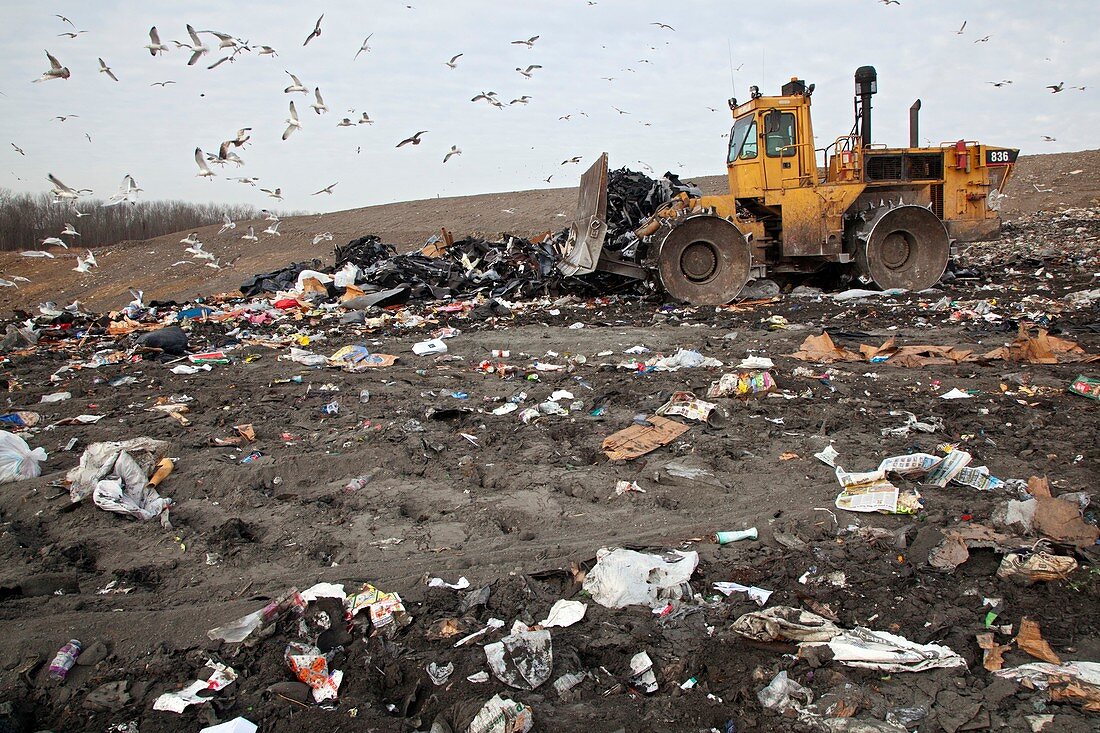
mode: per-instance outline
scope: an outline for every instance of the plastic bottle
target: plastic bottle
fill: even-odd
[[[68,643],[61,647],[49,665],[49,669],[48,674],[49,678],[57,680],[64,680],[75,663],[82,651],[82,643],[78,640],[74,639],[70,639]]]

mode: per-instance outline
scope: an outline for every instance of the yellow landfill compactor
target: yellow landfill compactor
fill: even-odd
[[[694,304],[724,304],[734,300],[749,280],[775,274],[813,273],[833,264],[880,288],[925,289],[940,281],[956,242],[990,237],[1001,227],[998,211],[1004,188],[1017,159],[1018,150],[961,140],[932,147],[918,147],[917,102],[910,108],[910,147],[893,148],[871,143],[871,97],[878,91],[875,68],[867,65],[856,70],[855,124],[851,133],[820,149],[815,147],[810,110],[814,85],[792,77],[777,96],[763,96],[755,86],[748,101],[728,100],[733,119],[727,159],[729,195],[708,196],[680,191],[634,232],[607,245],[607,153],[582,176],[578,208],[558,268],[568,276],[600,270],[657,281],[673,299]]]

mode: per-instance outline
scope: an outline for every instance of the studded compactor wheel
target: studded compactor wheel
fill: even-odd
[[[665,290],[675,299],[697,305],[720,305],[732,301],[743,288],[749,277],[751,261],[750,247],[744,235],[732,223],[715,216],[703,215],[689,218],[669,232],[661,244],[657,262],[660,279]]]
[[[856,262],[860,275],[871,280],[882,289],[900,288],[917,291],[931,287],[937,283],[946,269],[950,254],[950,240],[943,223],[930,209],[917,205],[880,206],[870,218],[860,224],[856,232]]]

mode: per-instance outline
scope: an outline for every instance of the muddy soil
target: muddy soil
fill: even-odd
[[[812,455],[831,443],[848,470],[871,470],[883,457],[956,444],[1002,479],[1048,476],[1056,493],[1095,490],[1100,448],[1100,403],[1064,391],[1076,374],[1099,375],[1095,364],[1024,364],[995,361],[909,368],[867,363],[836,364],[829,379],[794,375],[799,366],[824,369],[791,357],[806,337],[827,329],[840,346],[882,343],[956,345],[983,353],[1013,341],[1019,324],[1041,325],[1100,354],[1097,304],[1067,304],[1064,295],[1096,288],[1098,221],[1085,216],[1023,222],[999,243],[974,248],[966,255],[979,267],[928,292],[839,303],[828,297],[793,297],[739,309],[683,308],[643,299],[541,303],[489,318],[410,307],[429,322],[411,330],[390,324],[372,331],[309,314],[252,330],[270,339],[310,334],[310,349],[326,355],[349,343],[400,357],[394,366],[356,374],[287,362],[288,345],[238,347],[232,363],[187,377],[154,360],[52,373],[117,342],[95,330],[80,340],[58,334],[4,364],[9,410],[36,410],[43,421],[22,437],[49,452],[40,477],[0,486],[0,697],[14,705],[12,731],[192,731],[242,714],[265,731],[427,731],[436,720],[461,731],[484,702],[497,693],[531,706],[537,731],[798,731],[808,727],[763,708],[755,695],[781,669],[819,696],[832,693],[861,719],[880,721],[918,708],[911,731],[1032,730],[1027,716],[1054,714],[1053,731],[1096,731],[1097,717],[985,672],[974,636],[985,628],[983,598],[1004,598],[1000,624],[1034,618],[1061,659],[1100,661],[1100,576],[1086,551],[1070,580],[1021,588],[995,577],[999,555],[980,549],[953,573],[934,571],[926,562],[929,537],[968,522],[986,523],[1010,492],[921,486],[925,507],[916,517],[845,513],[834,508],[837,478]],[[211,643],[205,632],[263,606],[286,591],[323,581],[373,585],[401,596],[413,620],[392,638],[353,636],[333,664],[345,673],[338,701],[327,708],[290,702],[265,690],[293,678],[282,659],[298,621],[286,621],[252,646]],[[775,590],[769,605],[830,608],[844,628],[861,625],[951,647],[966,659],[969,668],[894,675],[794,659],[792,645],[751,643],[729,631],[733,620],[757,607],[740,593],[724,599],[711,588],[719,580]],[[138,437],[167,439],[177,468],[160,488],[174,501],[170,529],[71,502],[61,481],[89,443]],[[586,681],[560,696],[549,682],[531,692],[466,678],[488,668],[482,646],[500,631],[462,648],[429,633],[444,618],[476,631],[491,618],[536,623],[561,597],[588,601],[587,616],[576,626],[553,630],[553,676],[588,671]],[[685,389],[702,396],[711,382],[748,355],[770,356],[782,396],[717,400],[729,417],[717,427],[694,423],[683,437],[637,460],[612,462],[600,453],[601,440]],[[576,580],[602,547],[698,550],[701,562],[690,583],[699,599],[664,617],[642,606],[613,611],[587,599]],[[156,696],[194,680],[209,659],[224,661],[241,676],[233,685],[180,715],[151,709]],[[617,367],[637,344],[662,354],[693,348],[727,366],[646,373]],[[542,402],[557,389],[584,403],[565,416],[546,415],[529,424],[491,411],[525,392],[521,408]],[[70,638],[103,645],[60,685],[47,680],[48,660]],[[415,357],[410,346],[444,325],[461,329],[444,357]],[[647,696],[629,682],[629,659],[642,650],[653,658],[659,690]],[[192,350],[226,346],[234,322],[192,324]],[[904,421],[898,410],[943,418],[943,431],[883,436]],[[466,592],[426,587],[435,575],[489,589],[487,602],[463,609]],[[188,426],[149,409],[158,397],[189,395]],[[493,349],[510,349],[511,379],[477,370]],[[112,682],[125,682],[129,700],[97,707],[88,694]],[[760,538],[719,547],[708,539],[715,531],[757,527]],[[224,448],[210,444],[244,422],[254,426],[256,442]],[[448,683],[435,687],[424,670],[430,662],[455,664]],[[44,427],[80,413],[106,416],[95,425]],[[705,470],[695,481],[672,475],[671,463]],[[618,480],[636,481],[645,492],[613,495]],[[945,401],[939,395],[955,387],[975,393],[972,399]],[[65,390],[73,399],[40,405],[40,396]],[[563,371],[536,371],[534,361],[568,366]],[[1007,665],[1036,661],[1013,649]],[[344,490],[354,477],[370,478],[357,490]],[[889,529],[887,541],[865,528]]]

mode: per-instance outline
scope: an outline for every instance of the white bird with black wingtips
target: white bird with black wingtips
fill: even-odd
[[[258,241],[258,237],[254,234],[254,227],[249,225],[247,234],[242,235],[241,239],[249,241]]]
[[[277,218],[273,223],[268,226],[262,233],[275,236],[281,236],[278,230],[281,223]]]
[[[209,52],[208,47],[204,45],[193,27],[187,23],[186,28],[188,33],[192,40],[191,50],[192,54],[188,62],[188,66],[193,66],[201,57]]]
[[[314,92],[316,101],[310,105],[311,108],[319,115],[320,115],[329,111],[329,109],[324,102],[320,92],[319,87],[315,87]]]
[[[450,151],[448,151],[443,160],[443,163],[447,163],[451,157],[462,154],[462,150],[457,147],[456,145],[452,145]]]
[[[286,72],[291,78],[293,83],[284,89],[284,93],[291,93],[300,92],[308,95],[308,88],[303,85],[297,76],[287,71]]]
[[[289,111],[290,117],[285,120],[288,126],[282,136],[282,140],[286,141],[295,130],[301,129],[301,124],[299,120],[293,100],[289,104]]]
[[[195,150],[194,157],[197,164],[200,170],[196,175],[197,177],[212,178],[216,175],[209,167],[205,161],[205,157],[201,149],[197,147]]]
[[[35,82],[48,81],[54,79],[68,79],[71,74],[69,69],[61,64],[53,55],[46,51],[46,54],[50,63],[50,68],[44,72],[40,78],[33,80]]]
[[[106,73],[108,77],[112,79],[113,81],[118,82],[118,78],[114,74],[111,68],[106,64],[102,58],[98,58],[99,68],[99,73]]]
[[[457,60],[465,54],[460,53],[453,56],[449,61],[445,62],[446,66],[453,70],[457,68]]]
[[[159,53],[164,53],[168,52],[169,48],[166,44],[162,43],[158,33],[157,28],[154,26],[150,28],[149,34],[151,42],[143,47],[149,50],[151,55],[155,56]]]
[[[199,240],[197,232],[191,232],[188,236],[180,240],[180,243],[184,243],[190,246],[198,245],[201,246],[201,241]]]
[[[223,215],[223,224],[218,232],[219,235],[229,230],[236,228],[236,223],[227,215]]]

